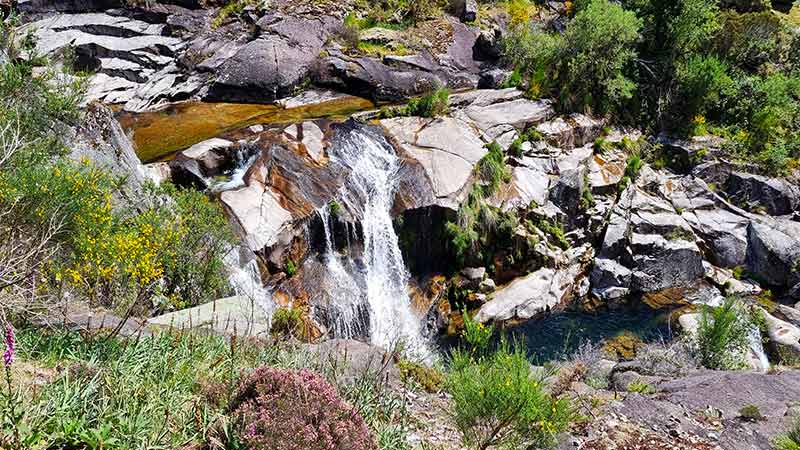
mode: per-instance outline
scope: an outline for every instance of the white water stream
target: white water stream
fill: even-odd
[[[255,258],[243,263],[240,261],[241,257],[238,249],[234,248],[226,253],[223,259],[223,263],[228,271],[228,279],[235,292],[236,295],[248,299],[262,308],[265,313],[271,320],[275,307],[272,297],[271,291],[262,284],[260,273],[257,262]]]
[[[358,329],[358,325],[346,325],[348,321],[359,321],[358,306],[365,301],[369,312],[369,333],[372,344],[391,349],[400,342],[405,352],[421,358],[429,354],[426,343],[421,334],[421,321],[412,311],[408,288],[409,275],[404,264],[390,214],[397,185],[396,181],[400,163],[391,146],[380,136],[375,136],[365,130],[353,129],[331,150],[331,160],[350,168],[350,175],[338,198],[344,207],[361,220],[363,235],[363,288],[358,284],[350,273],[356,268],[352,261],[348,264],[351,272],[347,271],[333,245],[329,221],[329,211],[326,207],[319,212],[325,228],[326,240],[326,252],[325,259],[335,291],[330,293],[336,300],[340,314],[335,327],[343,331]]]

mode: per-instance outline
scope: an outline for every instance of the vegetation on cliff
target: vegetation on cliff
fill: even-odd
[[[716,3],[703,0],[660,1],[656,0],[610,2],[606,0],[587,0],[574,3],[574,14],[563,33],[547,31],[539,24],[528,22],[515,27],[505,41],[505,56],[522,77],[527,92],[533,96],[556,96],[565,110],[585,109],[608,114],[654,132],[665,131],[689,135],[710,133],[728,138],[728,151],[741,159],[757,162],[773,173],[781,173],[800,155],[797,144],[800,127],[795,119],[800,107],[799,41],[786,19],[768,9],[745,12],[720,7]]]

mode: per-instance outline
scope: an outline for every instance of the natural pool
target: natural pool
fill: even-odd
[[[173,104],[156,111],[140,113],[120,112],[117,118],[124,129],[131,134],[139,158],[144,162],[151,162],[162,159],[199,142],[245,127],[258,124],[290,124],[318,118],[344,118],[355,112],[371,109],[375,106],[370,100],[348,95],[337,95],[318,99],[305,104],[293,105],[290,101],[287,105],[270,104],[212,103],[191,101]]]

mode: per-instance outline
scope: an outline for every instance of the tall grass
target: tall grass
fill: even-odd
[[[44,370],[55,369],[55,374],[45,383],[34,387],[29,383],[17,383],[24,396],[23,440],[29,449],[72,448],[119,450],[194,448],[239,448],[237,425],[227,411],[229,400],[242,375],[259,366],[293,369],[307,368],[320,372],[334,384],[342,397],[357,409],[380,439],[391,444],[381,448],[404,448],[395,442],[405,442],[406,430],[403,400],[395,397],[374,374],[365,372],[355,381],[338,382],[336,372],[341,369],[321,360],[313,353],[289,343],[271,344],[261,341],[177,333],[129,339],[87,338],[72,332],[44,332],[40,330],[24,330],[19,333],[19,356],[23,363]],[[0,448],[9,430],[0,427]]]
[[[716,308],[706,306],[701,310],[700,325],[696,339],[698,358],[701,364],[707,368],[729,370],[742,368],[744,364],[744,357],[749,345],[749,336],[752,325],[748,312],[742,307],[740,300],[734,297],[728,297],[720,307]]]

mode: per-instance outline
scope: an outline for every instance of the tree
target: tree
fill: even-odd
[[[635,46],[642,24],[635,14],[608,0],[592,0],[585,8],[580,11],[568,25],[565,35],[565,58],[566,68],[564,72],[566,89],[562,91],[562,101],[569,108],[589,107],[602,112],[615,112],[627,100],[633,96],[636,85],[626,74],[626,70],[636,56]]]

